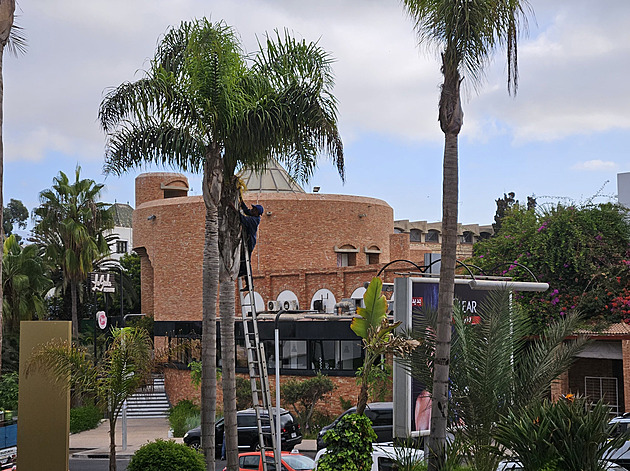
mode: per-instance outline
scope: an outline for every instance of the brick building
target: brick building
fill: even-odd
[[[322,369],[338,386],[335,395],[354,400],[358,392],[354,378],[356,370],[362,363],[362,348],[360,340],[349,328],[351,313],[337,315],[339,302],[346,306],[361,303],[365,284],[388,263],[395,260],[410,260],[419,265],[435,259],[440,249],[440,224],[423,222],[394,221],[392,208],[382,200],[360,196],[307,193],[289,177],[280,166],[273,165],[262,174],[247,173],[242,177],[248,189],[244,200],[250,204],[260,204],[266,209],[259,226],[257,246],[251,256],[257,311],[265,311],[276,303],[290,303],[291,309],[319,311],[315,313],[283,315],[280,325],[282,376],[311,375]],[[183,338],[199,338],[201,331],[202,307],[202,270],[205,208],[202,196],[188,196],[188,181],[181,173],[143,173],[136,178],[136,208],[133,215],[134,250],[141,256],[142,284],[142,312],[154,315],[156,337],[173,343]],[[166,386],[172,403],[199,394],[191,385],[186,364],[195,357],[194,352],[180,361],[180,369],[172,368],[166,371]],[[460,257],[471,255],[473,241],[490,233],[491,226],[460,226]],[[273,314],[261,317],[260,330],[269,357],[273,351]],[[237,372],[245,373],[240,325],[237,320]],[[409,270],[410,266],[399,263],[390,265],[384,275],[386,281],[391,281],[396,270]],[[329,412],[340,412],[340,403],[328,402]],[[268,357],[269,366],[273,368],[274,358]]]

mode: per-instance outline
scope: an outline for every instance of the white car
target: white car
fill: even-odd
[[[499,463],[497,471],[520,471],[524,470],[521,463],[517,461],[503,461]],[[625,471],[625,468],[612,462],[604,462],[605,469],[608,471]]]
[[[424,460],[424,452],[415,448],[395,447],[391,444],[382,444],[373,443],[372,461],[373,460],[371,471],[389,471],[393,469],[393,463],[397,460],[411,460],[415,462]],[[322,455],[326,453],[327,449],[323,448],[317,452],[315,459],[317,471],[317,464]]]

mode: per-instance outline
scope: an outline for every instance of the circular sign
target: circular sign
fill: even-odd
[[[103,311],[98,311],[96,314],[98,322],[100,329],[105,329],[107,325],[107,317],[105,312]]]

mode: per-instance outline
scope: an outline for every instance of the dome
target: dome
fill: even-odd
[[[304,189],[292,178],[276,159],[271,159],[269,163],[264,170],[256,172],[247,168],[242,171],[240,177],[246,187],[248,192],[271,193],[306,193]]]

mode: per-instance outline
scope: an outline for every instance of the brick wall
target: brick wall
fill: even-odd
[[[326,395],[323,400],[319,402],[316,408],[318,411],[327,413],[335,416],[345,411],[341,405],[340,397],[350,401],[355,405],[359,392],[359,388],[356,384],[356,377],[330,377],[337,388],[332,392]],[[195,387],[191,382],[189,370],[181,370],[169,368],[165,370],[165,384],[167,394],[172,405],[176,405],[180,401],[186,399],[191,400],[197,404],[200,402],[200,389]],[[275,375],[269,375],[272,401],[275,406]],[[217,385],[217,400],[218,408],[222,409],[222,386],[220,380]],[[295,376],[283,375],[281,378],[281,384],[290,379],[304,380],[304,376]],[[283,407],[289,409],[290,405],[286,404],[282,404]],[[392,400],[390,395],[386,400]],[[245,375],[239,375],[245,377]]]

